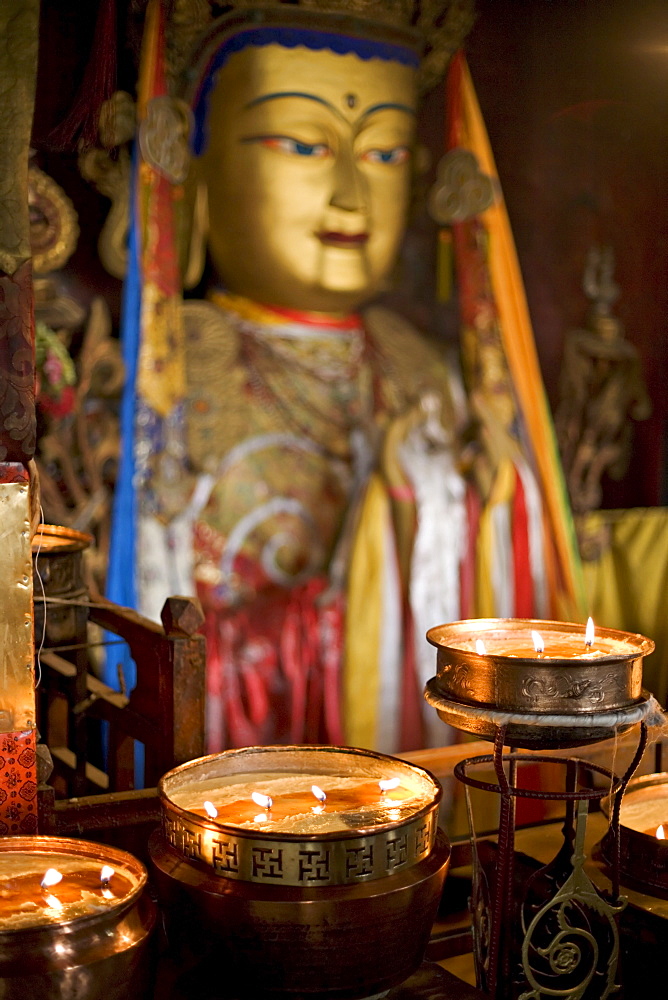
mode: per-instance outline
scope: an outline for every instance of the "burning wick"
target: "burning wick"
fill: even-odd
[[[214,819],[218,816],[218,811],[211,801],[206,800],[203,804],[203,807],[209,818]]]
[[[590,616],[587,621],[585,633],[585,644],[588,649],[592,647],[595,637],[595,631],[593,619]]]
[[[544,641],[540,633],[535,630],[531,630],[531,636],[535,651],[540,656],[544,651]]]
[[[261,793],[253,792],[251,795],[253,802],[268,812],[270,812],[272,807],[273,801],[271,797]]]
[[[100,875],[100,879],[103,885],[107,885],[112,876],[116,873],[111,866],[106,865],[102,867]]]
[[[664,840],[666,839],[666,835],[663,824],[658,826],[657,830],[655,835],[657,839]]]
[[[398,787],[400,783],[400,778],[396,777],[389,779],[382,779],[378,782],[380,790],[382,795],[384,795],[389,791],[394,789]]]
[[[40,884],[42,888],[46,889],[59,883],[63,877],[59,871],[53,868],[49,868],[45,873]],[[45,894],[45,901],[50,908],[62,909],[62,904],[58,899],[49,893]]]
[[[314,813],[322,813],[326,799],[326,793],[318,786],[314,784],[310,787],[313,794],[320,804],[311,808]]]
[[[480,639],[476,639],[475,644],[475,650],[478,655],[486,655],[487,653],[486,647],[484,641]]]
[[[53,868],[49,868],[45,873],[40,884],[42,888],[47,888],[58,884],[63,878],[62,874],[57,870]]]

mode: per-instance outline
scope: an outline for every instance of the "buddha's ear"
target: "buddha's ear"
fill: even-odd
[[[200,179],[195,161],[192,165],[189,177],[184,187],[183,209],[186,217],[183,221],[181,248],[181,264],[183,287],[187,289],[195,287],[201,280],[206,260],[206,246],[209,226],[208,213],[208,196],[205,182]]]

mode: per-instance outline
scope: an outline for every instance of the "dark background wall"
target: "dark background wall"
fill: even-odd
[[[658,0],[477,0],[478,19],[466,45],[469,63],[493,147],[520,258],[545,382],[553,405],[555,401],[565,332],[584,323],[588,304],[581,287],[585,253],[594,242],[613,246],[620,296],[615,308],[630,341],[639,349],[653,406],[653,417],[636,427],[631,468],[622,483],[604,483],[604,507],[668,504],[668,377],[668,3]],[[82,238],[64,279],[86,300],[96,291],[105,296],[117,318],[121,286],[102,271],[94,246],[107,204],[78,177],[75,155],[50,150],[49,134],[71,106],[90,50],[97,4],[70,0],[43,0],[38,92],[34,139],[40,164],[66,188],[80,215]],[[437,90],[427,101],[422,131],[432,149],[438,149],[443,133],[443,93]],[[129,88],[132,61],[122,42],[125,2],[119,0],[121,84]],[[429,234],[428,227],[417,222],[416,249]]]
[[[583,325],[588,307],[581,285],[585,254],[593,242],[613,246],[620,295],[614,310],[624,323],[627,339],[639,349],[654,410],[652,418],[636,426],[631,467],[622,483],[604,483],[604,507],[647,505],[668,502],[666,471],[666,423],[668,415],[668,3],[658,0],[477,0],[478,19],[467,45],[468,58],[500,174],[522,268],[544,378],[551,401],[555,401],[565,330]]]

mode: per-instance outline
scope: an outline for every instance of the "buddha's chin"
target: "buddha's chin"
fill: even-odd
[[[300,305],[295,308],[334,313],[352,312],[374,295],[379,283],[377,277],[371,274],[366,254],[362,251],[332,247],[327,247],[318,262],[312,282],[304,283],[300,289],[294,291],[295,301],[299,300]]]
[[[311,285],[296,289],[294,293],[279,293],[273,304],[300,311],[344,315],[355,311],[375,294],[376,288],[367,281],[354,283],[349,281],[342,280],[342,276],[337,276],[338,280],[326,281],[316,281]]]
[[[283,280],[259,281],[256,273],[249,281],[229,281],[225,283],[231,291],[262,303],[296,311],[344,315],[355,311],[377,293],[379,280],[370,276],[365,264],[348,260],[330,261],[326,267],[314,268],[310,275],[304,274]]]

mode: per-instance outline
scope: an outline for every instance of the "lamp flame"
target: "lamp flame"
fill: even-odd
[[[214,819],[218,816],[218,811],[211,801],[207,800],[203,802],[203,807],[209,818]]]
[[[111,878],[115,873],[114,869],[110,866],[106,865],[102,867],[100,875],[100,879],[102,883],[108,883]]]
[[[394,778],[386,779],[382,779],[378,782],[380,790],[383,794],[389,791],[398,787],[400,783],[400,778],[396,777]]]
[[[59,871],[53,868],[48,868],[40,884],[42,888],[47,888],[56,885],[62,880],[63,876]]]
[[[326,800],[326,793],[318,786],[314,784],[310,787],[313,794],[320,803],[324,803]]]
[[[588,648],[592,646],[594,642],[595,638],[595,629],[593,620],[590,616],[587,621],[585,633],[585,644]]]
[[[481,639],[476,639],[475,644],[475,650],[478,655],[486,655],[487,651],[484,641]]]
[[[657,839],[664,840],[666,839],[666,835],[663,824],[657,828],[655,835]]]
[[[540,654],[544,652],[544,641],[540,633],[535,630],[531,630],[531,634],[532,640],[534,647],[536,653]]]
[[[271,810],[273,802],[272,797],[256,792],[252,792],[251,797],[254,803],[267,811]]]

